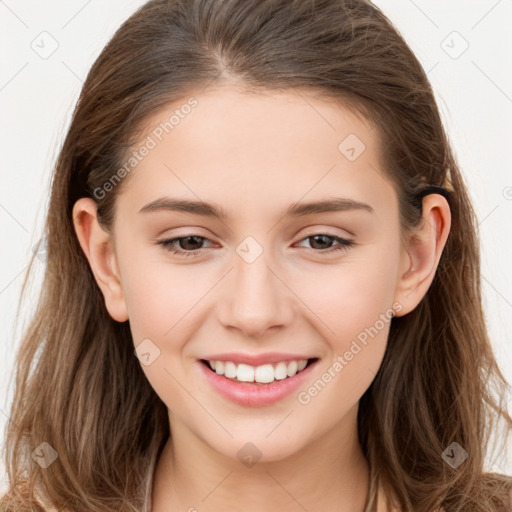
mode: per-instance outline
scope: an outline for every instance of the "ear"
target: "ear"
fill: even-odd
[[[95,279],[105,298],[105,304],[110,315],[115,321],[122,322],[128,320],[127,308],[121,283],[113,242],[109,233],[104,230],[100,225],[97,218],[97,205],[91,198],[81,198],[73,206],[73,223],[79,242],[88,261]]]
[[[450,230],[451,222],[451,215],[449,205],[445,198],[439,194],[429,194],[423,198],[422,207],[422,217],[418,226],[407,238],[402,247],[397,285],[395,291],[395,300],[401,304],[403,308],[395,316],[402,316],[415,309],[427,292],[432,282]]]

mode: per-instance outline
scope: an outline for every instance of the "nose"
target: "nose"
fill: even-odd
[[[238,330],[246,337],[260,338],[271,328],[283,327],[291,322],[293,315],[292,299],[293,294],[287,285],[285,277],[268,265],[264,252],[256,260],[249,263],[235,254],[234,269],[230,272],[229,281],[229,286],[225,289],[226,293],[225,299],[220,306],[220,320],[225,328]]]

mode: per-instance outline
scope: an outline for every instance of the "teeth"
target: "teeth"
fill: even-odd
[[[287,364],[283,362],[279,362],[274,370],[274,376],[276,380],[282,380],[286,378],[287,378]]]
[[[271,364],[266,364],[255,367],[245,364],[241,364],[237,365],[233,362],[229,361],[208,361],[210,368],[219,375],[223,375],[230,379],[236,379],[242,382],[254,382],[264,384],[273,382],[275,380],[282,380],[289,377],[293,377],[297,373],[303,370],[306,366],[308,361],[305,359],[301,360],[287,362],[279,362],[274,366]]]
[[[215,369],[216,373],[220,375],[224,375],[224,362],[220,361],[216,361],[215,364]]]
[[[299,361],[298,362],[298,371],[302,371],[306,366],[307,364],[307,360],[301,360]]]
[[[273,365],[269,364],[266,364],[261,366],[256,367],[255,374],[255,381],[261,383],[269,383],[275,381]]]
[[[224,366],[224,375],[229,378],[233,379],[237,377],[237,366],[232,362],[226,362]]]
[[[296,361],[292,361],[288,364],[287,369],[287,373],[288,377],[292,377],[293,376],[297,373],[298,367],[298,365]]]
[[[244,364],[239,364],[237,368],[237,371],[236,376],[239,381],[248,382],[254,382],[255,372],[255,371],[254,367]]]

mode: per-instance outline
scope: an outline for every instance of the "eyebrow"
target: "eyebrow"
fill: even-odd
[[[229,216],[225,210],[219,205],[202,201],[195,201],[165,197],[161,197],[143,206],[138,213],[147,213],[161,211],[174,211],[209,217],[226,220]],[[283,214],[283,217],[298,217],[316,214],[342,211],[361,210],[374,213],[374,209],[369,205],[355,200],[344,198],[330,198],[325,200],[303,203],[294,203],[289,206]]]

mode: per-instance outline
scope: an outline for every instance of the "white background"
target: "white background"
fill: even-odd
[[[52,1],[0,0],[0,41],[2,52],[0,67],[0,149],[1,161],[0,218],[1,240],[0,293],[0,435],[7,424],[12,392],[7,386],[21,332],[13,328],[20,288],[32,248],[41,237],[53,164],[69,122],[71,112],[86,74],[100,51],[117,28],[144,1],[136,0],[68,0]],[[512,65],[512,0],[375,0],[377,4],[402,33],[422,63],[434,87],[443,118],[467,181],[477,214],[481,231],[484,304],[495,353],[508,381],[512,382],[512,179]],[[512,461],[494,457],[489,467],[512,475]],[[45,49],[58,44],[56,51],[44,60],[31,47],[41,44],[41,38],[45,38]],[[35,304],[38,290],[36,285],[30,292],[30,306]],[[6,487],[2,460],[0,466],[0,488]]]

